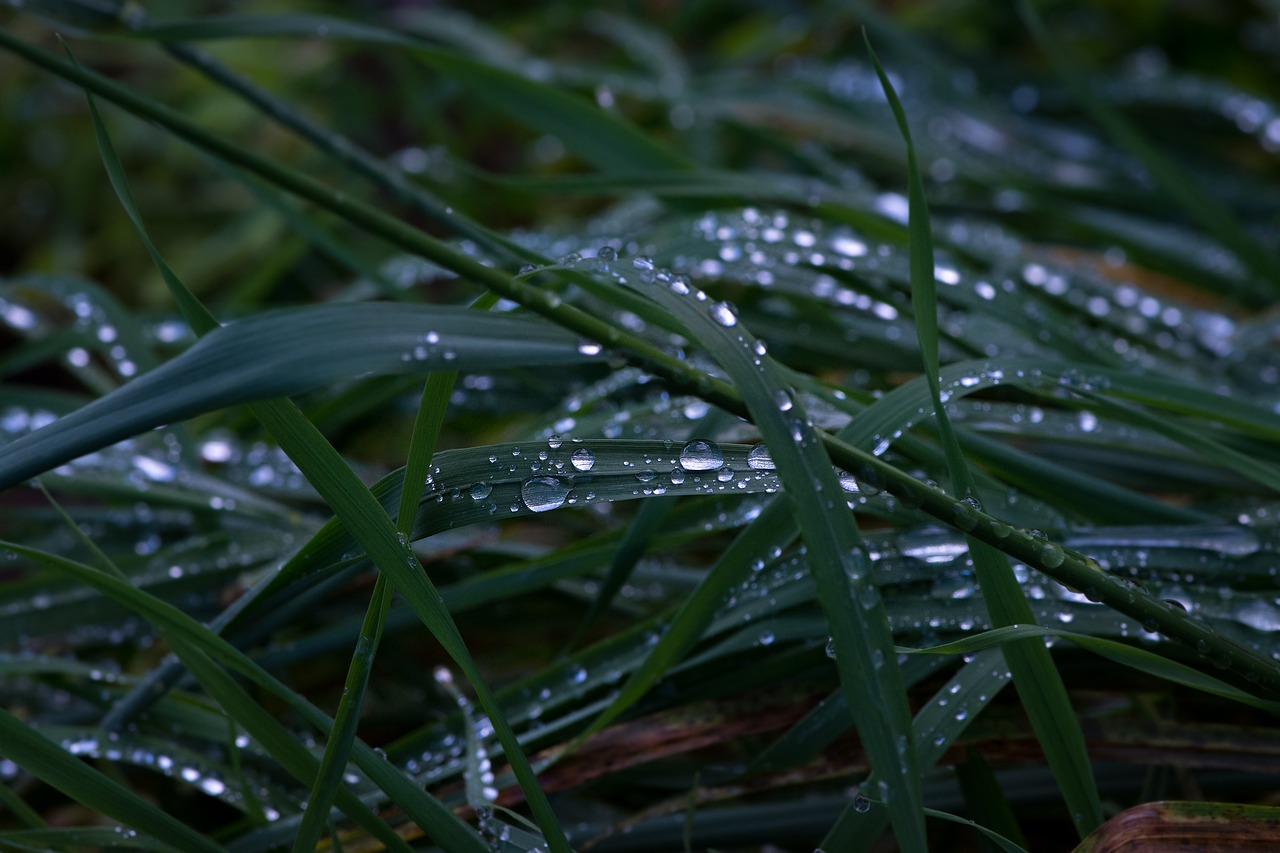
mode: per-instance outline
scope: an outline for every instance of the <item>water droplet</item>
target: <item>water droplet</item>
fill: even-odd
[[[579,448],[573,452],[571,459],[571,463],[575,469],[585,472],[591,470],[595,462],[595,457],[593,452],[586,448]]]
[[[825,653],[828,658],[835,660],[837,656],[836,646],[835,644],[834,637],[829,637],[828,641],[825,648]]]
[[[757,444],[748,453],[747,461],[750,468],[758,470],[774,470],[776,466],[771,458],[767,447],[763,444]]]
[[[586,356],[596,356],[601,354],[603,347],[598,343],[591,341],[583,341],[578,344],[577,350],[580,354]]]
[[[717,469],[724,465],[723,452],[715,442],[701,440],[692,440],[685,445],[680,452],[679,461],[681,467],[687,470],[700,471]]]
[[[870,800],[863,796],[860,795],[854,798],[854,808],[856,812],[864,814],[870,811],[872,804]]]
[[[617,251],[611,246],[606,245],[600,247],[597,251],[596,257],[601,260],[606,262],[615,260],[617,257]]]
[[[955,503],[952,510],[952,517],[956,527],[963,531],[968,532],[974,530],[978,524],[981,505],[975,497],[969,496]]]
[[[1065,553],[1061,547],[1054,543],[1045,543],[1038,549],[1038,555],[1042,563],[1049,568],[1055,568],[1062,565],[1065,559]]]
[[[478,501],[486,498],[492,493],[492,487],[489,483],[483,482],[477,482],[471,486],[469,493],[471,498]]]
[[[521,487],[521,496],[528,508],[534,512],[541,512],[556,509],[563,505],[570,489],[568,483],[560,478],[547,476],[537,476],[525,480]]]
[[[717,475],[717,480],[720,482],[727,482],[732,479],[733,479],[734,473],[730,467],[726,465],[718,470]]]
[[[709,307],[709,311],[713,319],[720,325],[727,327],[731,327],[737,325],[737,317],[732,307],[728,302],[713,302]]]
[[[882,482],[878,473],[871,465],[864,463],[858,467],[856,474],[856,478],[859,484],[859,490],[866,495],[874,495],[879,494],[882,490]]]
[[[791,410],[794,404],[791,394],[785,389],[777,389],[773,395],[775,404],[780,412],[786,412]]]

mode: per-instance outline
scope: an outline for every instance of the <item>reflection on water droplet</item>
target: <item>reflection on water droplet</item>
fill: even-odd
[[[973,530],[977,527],[981,505],[976,498],[970,496],[961,500],[954,505],[952,511],[952,517],[956,527],[963,531],[968,532]]]
[[[680,465],[687,470],[700,471],[718,469],[723,465],[724,461],[723,453],[716,443],[703,440],[694,440],[687,443],[681,451],[679,458]]]
[[[585,472],[591,470],[595,462],[595,458],[594,454],[591,450],[584,448],[579,448],[572,453],[571,463],[575,469]]]
[[[524,481],[521,487],[521,496],[528,508],[534,512],[541,512],[556,509],[563,505],[570,489],[569,484],[560,478],[547,476],[530,477]]]
[[[720,325],[727,327],[731,327],[737,325],[737,317],[732,307],[726,302],[717,302],[710,305],[708,309],[713,319]]]
[[[748,453],[747,461],[750,468],[758,470],[774,470],[776,466],[771,458],[767,447],[763,444],[757,444]]]
[[[1065,559],[1065,554],[1062,548],[1056,544],[1052,543],[1046,543],[1039,548],[1039,556],[1045,567],[1054,568],[1061,566]]]

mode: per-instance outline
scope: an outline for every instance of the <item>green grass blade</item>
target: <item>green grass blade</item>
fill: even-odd
[[[479,370],[506,367],[513,363],[565,364],[583,360],[575,340],[544,322],[521,316],[478,314],[465,309],[370,303],[289,310],[260,315],[213,330],[182,355],[47,427],[0,448],[0,489],[136,433],[236,403],[293,394],[361,374],[419,372],[456,366]]]
[[[18,554],[63,573],[126,605],[129,609],[167,631],[169,636],[204,660],[215,659],[281,699],[322,732],[332,730],[335,722],[274,678],[228,642],[176,608],[118,578],[65,558],[15,543],[0,541],[0,548]],[[357,765],[413,818],[431,837],[453,849],[481,852],[486,848],[476,834],[457,817],[369,747],[357,742],[354,747]],[[264,716],[232,681],[225,696],[238,708],[246,701],[245,711],[292,764],[297,776],[310,783],[319,764],[301,745],[282,745],[291,738],[270,715]],[[216,689],[227,684],[224,674],[215,666],[201,668]],[[363,806],[344,797],[340,805],[351,806],[359,813]]]
[[[1104,818],[1083,735],[1069,697],[1047,649],[1039,643],[1019,643],[1004,648],[1019,695],[1065,799],[1076,830],[1082,838],[1102,823]],[[976,500],[974,481],[940,397],[936,285],[929,213],[905,113],[867,38],[868,51],[907,148],[910,207],[910,271],[915,320],[936,417],[955,493],[963,498]],[[969,549],[992,621],[998,626],[1033,621],[1032,612],[1004,554],[989,544],[970,537]]]
[[[1239,688],[1191,667],[1150,651],[1113,640],[1040,625],[1008,625],[959,640],[926,649],[900,649],[904,653],[963,654],[1020,638],[1035,638],[1060,637],[1118,663],[1171,682],[1273,713],[1280,713],[1280,702],[1260,699]],[[1212,653],[1206,648],[1203,653],[1212,661]]]
[[[987,706],[1010,681],[1004,656],[1000,649],[990,647],[976,653],[917,713],[913,722],[923,772],[937,763]],[[863,853],[872,849],[883,833],[887,822],[885,808],[860,809],[857,801],[847,807],[823,840],[823,848]],[[874,785],[863,784],[863,789],[874,791]]]
[[[956,776],[964,797],[967,811],[972,815],[976,824],[990,828],[1025,849],[1028,845],[1012,807],[1000,787],[992,771],[979,750],[968,744],[965,751],[965,759],[956,766]]]
[[[383,508],[323,437],[288,403],[260,403],[253,406],[254,412],[319,492],[378,567],[389,579],[473,685],[480,703],[491,720],[501,744],[539,824],[553,851],[567,851],[571,848],[505,716],[471,656],[449,612],[405,540],[400,539],[392,521]]]
[[[293,846],[294,853],[302,853],[315,848],[329,821],[329,810],[341,786],[351,744],[356,737],[360,711],[391,601],[391,591],[385,576],[379,575],[351,662],[332,730],[316,775],[298,833]]]
[[[857,726],[875,771],[880,774],[898,842],[907,850],[926,850],[919,778],[903,679],[894,654],[881,597],[869,578],[871,562],[851,514],[846,509],[843,489],[802,408],[781,376],[781,371],[759,347],[728,304],[710,302],[704,293],[690,290],[680,279],[657,280],[643,291],[674,314],[722,365],[734,381],[766,443],[786,489],[809,554],[814,579],[838,649],[837,666]]]
[[[7,758],[66,795],[92,809],[167,843],[172,849],[196,851],[219,851],[223,848],[128,790],[49,740],[6,710],[0,708],[0,743]]]

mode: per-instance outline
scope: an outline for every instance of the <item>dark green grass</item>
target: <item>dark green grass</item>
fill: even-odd
[[[1160,798],[1261,803],[1276,780],[1266,759],[1280,690],[1274,560],[1280,360],[1271,348],[1279,115],[1253,65],[1218,61],[1222,31],[1264,26],[1243,16],[1197,36],[1113,21],[1134,45],[1080,37],[1093,24],[1048,10],[947,26],[822,7],[801,16],[691,2],[658,21],[559,4],[503,15],[395,8],[364,18],[132,9],[28,1],[0,29],[0,72],[12,71],[0,150],[26,165],[0,182],[0,197],[31,211],[3,247],[0,377],[3,694],[1,847],[269,850],[279,848],[500,850],[871,849],[889,829],[902,849],[1066,849],[1122,808]],[[1154,754],[1140,732],[1158,722],[1169,756]],[[1207,770],[1185,768],[1212,726]],[[1158,41],[1124,65],[1108,54]]]

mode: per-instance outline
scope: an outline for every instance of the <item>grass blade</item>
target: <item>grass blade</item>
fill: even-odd
[[[1075,828],[1082,838],[1103,822],[1101,803],[1078,720],[1048,650],[1040,643],[1019,643],[1003,648],[1025,709],[1064,796]],[[940,397],[937,313],[934,260],[928,208],[904,110],[867,39],[869,54],[907,147],[910,206],[910,266],[913,304],[927,379],[955,493],[968,500],[977,500],[975,484]],[[997,626],[1034,621],[1030,608],[1005,556],[987,543],[970,537],[969,549],[992,621]]]

